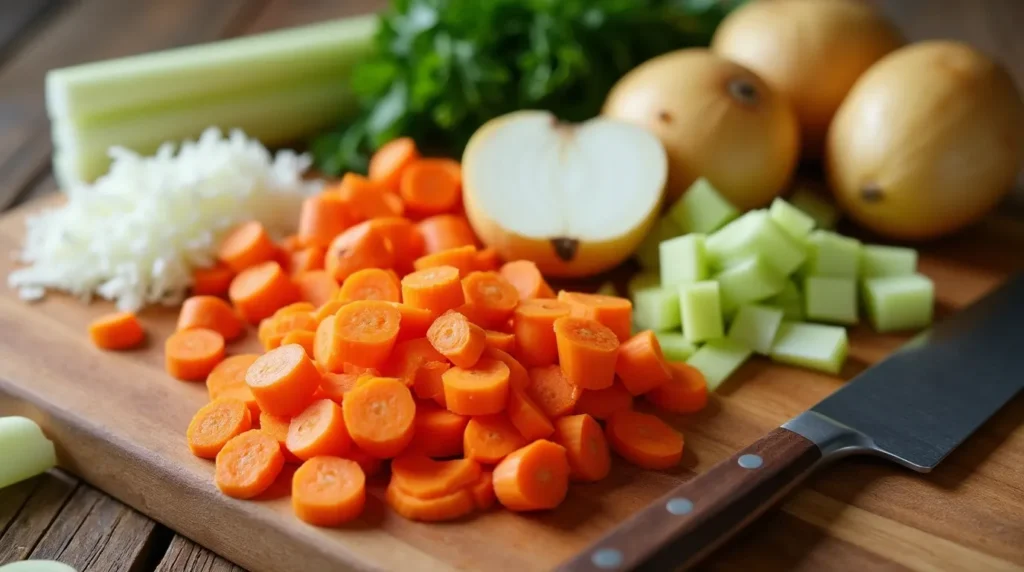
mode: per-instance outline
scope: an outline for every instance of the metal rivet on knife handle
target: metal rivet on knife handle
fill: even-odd
[[[666,504],[666,509],[670,514],[677,515],[684,515],[689,513],[693,510],[694,506],[693,502],[686,498],[678,497],[669,500]]]
[[[610,570],[615,569],[622,565],[624,557],[621,551],[611,548],[604,548],[596,550],[592,555],[591,558],[592,563],[599,568],[606,570]]]
[[[761,456],[754,454],[745,454],[740,456],[737,462],[739,466],[745,469],[755,469],[760,468],[763,464],[763,460]]]

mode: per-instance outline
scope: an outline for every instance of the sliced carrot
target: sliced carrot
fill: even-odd
[[[339,290],[338,284],[332,275],[323,270],[311,270],[294,275],[293,281],[298,289],[300,299],[309,302],[315,306],[319,307],[335,298]]]
[[[344,422],[342,408],[331,399],[321,399],[312,403],[291,420],[286,443],[286,448],[301,459],[306,460],[319,456],[343,456],[352,444]]]
[[[408,494],[392,484],[387,487],[385,496],[388,504],[397,514],[409,520],[425,522],[437,522],[454,520],[472,513],[476,507],[473,496],[467,487],[445,496],[433,499],[421,499]]]
[[[416,406],[409,389],[399,381],[388,378],[375,378],[366,383],[360,384],[346,395],[342,404],[345,422],[354,443],[369,454],[381,458],[392,458],[400,454],[410,443],[414,435]]]
[[[560,291],[558,295],[558,299],[569,304],[571,311],[571,316],[576,317],[594,319],[600,322],[612,330],[620,341],[624,341],[630,337],[632,325],[632,304],[629,299],[620,297],[607,295]]]
[[[414,270],[413,261],[424,254],[423,238],[419,233],[415,224],[407,218],[401,217],[382,217],[367,221],[363,224],[390,242],[394,255],[393,267],[403,275]]]
[[[206,379],[206,384],[209,396],[212,401],[219,398],[224,390],[240,383],[244,385],[245,373],[250,365],[258,358],[259,354],[242,354],[227,357],[211,370]]]
[[[598,390],[583,390],[575,407],[576,413],[587,414],[599,420],[606,420],[617,411],[633,409],[633,397],[620,382],[616,381],[613,385],[607,388]]]
[[[448,266],[441,266],[411,273],[402,278],[401,282],[402,298],[403,302],[414,307],[426,309],[437,315],[460,306],[465,302],[458,269]]]
[[[569,382],[558,365],[544,366],[529,369],[530,383],[527,389],[527,393],[550,420],[572,413],[581,393],[581,388]]]
[[[391,485],[411,496],[422,499],[431,499],[443,497],[472,485],[480,476],[481,468],[479,463],[469,458],[439,461],[420,454],[403,454],[392,461],[391,466],[392,474]]]
[[[482,511],[490,509],[496,501],[496,497],[493,485],[492,474],[490,471],[482,471],[480,476],[475,483],[472,484],[469,489],[475,503],[477,509]]]
[[[498,271],[500,267],[500,259],[495,249],[490,247],[480,250],[476,253],[475,262],[475,267],[477,271],[492,272]]]
[[[288,272],[294,276],[297,276],[307,272],[323,269],[326,252],[325,248],[321,246],[310,246],[289,254],[288,259]]]
[[[265,412],[261,412],[258,417],[259,423],[259,430],[269,435],[279,442],[287,463],[301,464],[302,460],[287,449],[287,441],[288,433],[291,421],[289,418],[273,416]]]
[[[466,276],[475,270],[476,247],[472,245],[466,245],[424,255],[414,261],[414,266],[415,270],[423,270],[431,268],[446,266],[450,266],[459,270],[460,276]]]
[[[565,449],[559,445],[543,439],[534,442],[510,454],[496,466],[492,475],[494,489],[498,501],[509,510],[520,511],[546,510],[556,508],[564,499],[568,490],[570,468]]]
[[[219,399],[211,402],[202,407],[194,416],[188,427],[186,435],[189,448],[194,455],[201,458],[214,459],[227,442],[232,438],[248,430],[252,427],[251,413],[245,403],[236,399]]]
[[[401,314],[396,308],[386,302],[371,300],[358,300],[345,305],[337,312],[334,327],[341,354],[347,362],[360,366],[378,368],[385,363],[395,344],[398,333]]]
[[[349,374],[354,374],[362,376],[379,377],[380,375],[379,368],[362,366],[348,362],[343,362],[342,371]]]
[[[419,401],[417,405],[414,437],[407,449],[406,453],[415,453],[433,458],[455,457],[463,455],[463,442],[465,430],[470,418],[450,412],[431,401]]]
[[[195,295],[207,295],[222,296],[226,295],[231,282],[236,274],[227,266],[219,261],[212,266],[205,268],[197,268],[193,270],[191,291]]]
[[[224,360],[225,354],[225,342],[223,336],[214,331],[202,328],[174,332],[165,342],[165,369],[171,376],[184,381],[204,381],[217,364]]]
[[[265,262],[246,269],[238,274],[233,280],[229,289],[229,297],[243,318],[253,324],[257,324],[262,319],[272,315],[280,308],[298,300],[298,291],[288,276],[277,262]]]
[[[549,437],[554,431],[554,427],[539,406],[530,398],[525,389],[511,387],[507,407],[507,413],[511,422],[522,436],[528,441]]]
[[[102,349],[111,350],[123,350],[132,348],[142,343],[145,338],[145,332],[134,313],[128,312],[119,312],[103,316],[90,323],[88,330],[93,344]]]
[[[243,325],[232,307],[225,301],[218,297],[206,295],[188,297],[182,304],[177,323],[177,331],[198,328],[205,328],[218,332],[228,341],[235,339],[243,333]]]
[[[383,369],[385,375],[398,378],[409,387],[413,387],[419,370],[428,362],[436,362],[447,363],[447,359],[435,349],[426,338],[418,338],[397,343],[387,363]]]
[[[497,327],[509,320],[519,302],[519,293],[506,279],[496,272],[478,272],[471,272],[462,279],[463,292],[467,304],[472,306],[489,327]]]
[[[292,504],[293,510],[298,518],[310,524],[327,527],[336,526],[355,520],[362,514],[366,499],[365,475],[359,464],[351,460],[329,456],[318,456],[307,461],[295,472],[292,482]]]
[[[394,302],[400,302],[400,286],[399,281],[393,273],[387,270],[378,268],[370,268],[356,271],[345,280],[337,294],[337,298],[343,302],[347,302],[359,300],[374,300]]]
[[[513,352],[515,349],[515,338],[514,334],[492,330],[485,330],[486,342],[487,346],[492,347],[507,352]]]
[[[398,193],[388,191],[382,192],[382,195],[384,204],[391,214],[390,217],[405,217],[406,206],[404,201]],[[386,216],[377,216],[373,218],[390,218]]]
[[[583,389],[603,389],[612,385],[614,380],[619,341],[613,331],[598,321],[586,318],[563,317],[556,320],[554,325],[559,361],[564,374],[569,382]]]
[[[266,351],[276,348],[283,344],[286,336],[293,332],[302,331],[315,332],[318,324],[310,312],[292,311],[285,313],[278,312],[268,319],[261,321],[259,335],[261,343]]]
[[[297,236],[300,243],[304,246],[326,248],[334,238],[353,224],[348,206],[339,193],[331,191],[325,191],[304,200],[299,218]]]
[[[611,458],[608,443],[600,425],[591,416],[584,414],[578,414],[560,418],[555,421],[555,433],[551,440],[565,448],[570,467],[570,477],[575,480],[592,482],[602,480],[609,474],[611,467]]]
[[[367,478],[373,477],[379,473],[383,467],[383,460],[372,456],[357,447],[353,446],[343,457],[357,463],[363,471]]]
[[[397,340],[399,342],[417,338],[423,338],[436,317],[434,313],[427,309],[414,307],[408,304],[400,303],[392,303],[393,306],[398,309],[401,314],[401,319],[399,327],[399,334]]]
[[[302,249],[303,245],[296,233],[285,237],[279,242],[279,249],[290,254],[298,251]]]
[[[686,414],[698,412],[707,405],[708,397],[707,383],[703,374],[697,369],[683,362],[669,362],[668,367],[672,375],[669,381],[645,394],[646,399],[659,408],[670,413]]]
[[[367,221],[352,227],[336,237],[331,243],[325,255],[324,268],[337,282],[342,283],[353,273],[359,270],[367,268],[389,268],[393,266],[395,258],[394,248],[390,241],[380,232],[371,227]]]
[[[333,317],[344,304],[344,303],[336,299],[332,299],[319,306],[313,313],[314,318],[318,324],[322,322],[329,317]]]
[[[405,167],[400,180],[399,192],[411,214],[415,216],[427,216],[449,212],[461,199],[461,170],[457,162],[450,159],[421,159],[412,162]]]
[[[464,215],[443,214],[426,218],[419,222],[417,227],[423,239],[425,254],[431,254],[463,246],[475,246],[477,242],[476,237]]]
[[[386,197],[387,188],[379,183],[352,172],[345,174],[337,187],[337,192],[346,205],[346,209],[353,218],[353,222],[359,222],[379,217],[396,216],[401,216],[400,206],[396,205]]]
[[[317,328],[314,340],[314,359],[328,372],[342,372],[344,365],[344,356],[339,332],[336,326],[337,318],[332,315],[324,319]]]
[[[328,372],[323,374],[321,381],[321,389],[326,397],[337,403],[342,403],[346,394],[353,390],[356,386],[361,374]]]
[[[567,304],[553,299],[523,299],[513,313],[513,331],[516,338],[517,356],[527,367],[545,366],[554,363],[558,358],[558,352],[554,324],[557,319],[569,316],[570,310]]]
[[[307,301],[299,301],[291,303],[280,308],[274,312],[273,317],[278,318],[288,315],[293,314],[311,313],[316,310],[316,306]]]
[[[650,469],[665,469],[675,466],[680,461],[684,446],[684,436],[656,416],[628,410],[616,412],[607,420],[606,433],[608,442],[613,450],[628,461],[640,467]]]
[[[498,463],[509,454],[527,444],[526,440],[505,414],[472,417],[467,425],[464,435],[464,442],[463,447],[466,458],[472,459],[480,463],[493,464]]]
[[[298,463],[293,463],[288,460],[288,453],[285,451],[286,463],[274,481],[268,488],[258,495],[252,498],[253,501],[271,501],[291,497],[293,478],[298,468]]]
[[[289,417],[296,415],[302,411],[312,402],[314,394],[320,386],[321,375],[301,346],[292,344],[282,346],[261,356],[250,366],[246,373],[246,381],[262,411],[278,416]]]
[[[496,359],[506,364],[510,371],[510,389],[517,389],[526,390],[531,383],[529,374],[526,368],[516,359],[509,353],[494,347],[489,347],[484,351],[484,356]]]
[[[413,139],[409,137],[402,137],[390,141],[379,148],[372,156],[370,160],[368,173],[371,180],[379,182],[389,188],[397,190],[400,185],[401,178],[406,168],[420,157],[419,152]]]
[[[544,279],[540,271],[534,262],[526,260],[509,261],[503,265],[499,272],[505,279],[515,287],[519,294],[520,299],[524,300],[542,298],[555,298],[554,292]]]
[[[670,381],[672,374],[664,357],[659,342],[652,331],[647,330],[638,333],[621,344],[615,367],[615,372],[621,380],[624,387],[634,396],[644,394]]]
[[[468,369],[456,367],[447,370],[442,376],[446,406],[450,411],[463,415],[489,415],[499,413],[505,409],[508,399],[510,370],[506,364],[493,358],[481,358],[474,367]]]
[[[263,225],[257,221],[250,221],[237,227],[224,238],[218,250],[218,258],[232,270],[237,273],[241,272],[245,269],[274,259],[277,254],[278,250]]]
[[[441,407],[447,407],[444,388],[443,379],[444,374],[452,367],[448,362],[427,362],[418,369],[413,385],[413,389],[417,397],[424,399],[431,399]]]
[[[297,344],[301,347],[312,360],[314,353],[315,333],[307,330],[293,330],[284,336],[281,342],[281,345]]]
[[[469,322],[461,313],[450,311],[438,317],[428,329],[427,338],[434,349],[447,358],[455,365],[464,369],[473,367],[477,362],[487,346],[485,331],[478,326]]]
[[[258,430],[249,430],[234,437],[226,443],[216,457],[215,468],[215,483],[224,494],[232,498],[247,499],[259,495],[272,485],[284,466],[284,456],[278,443],[274,438]]]

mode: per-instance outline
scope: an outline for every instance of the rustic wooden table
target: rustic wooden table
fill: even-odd
[[[47,69],[88,61],[225,38],[368,11],[381,6],[380,0],[0,0],[0,210],[57,189],[50,171],[51,144],[43,100],[43,77]],[[81,571],[232,570],[239,568],[66,473],[55,472],[0,490],[0,564],[25,559],[57,559]],[[1024,89],[1024,0],[875,0],[912,40],[942,37],[966,40],[1001,59]],[[713,559],[710,569],[756,570],[758,564],[742,560],[742,547],[771,543],[779,561],[772,567],[811,570],[839,569],[894,569],[896,561],[839,540],[824,562],[819,551],[808,557],[807,543],[826,537],[813,523],[780,511],[766,517],[730,546],[729,556]]]

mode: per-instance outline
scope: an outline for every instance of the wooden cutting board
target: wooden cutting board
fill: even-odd
[[[383,481],[375,481],[364,519],[339,531],[306,526],[291,514],[288,498],[248,503],[222,497],[212,483],[213,464],[193,457],[184,444],[184,432],[193,413],[207,400],[204,385],[171,380],[162,370],[162,342],[173,329],[175,311],[159,309],[141,313],[151,337],[147,348],[123,353],[105,353],[91,346],[85,333],[87,322],[112,308],[106,302],[87,305],[58,295],[38,304],[26,304],[5,286],[0,289],[0,415],[25,415],[38,421],[58,445],[61,465],[94,485],[197,542],[252,570],[301,572],[344,569],[533,571],[549,569],[679,482],[691,478],[827,395],[843,383],[841,378],[772,364],[761,358],[750,361],[714,397],[704,413],[670,420],[686,434],[687,448],[680,468],[665,472],[647,472],[618,461],[610,478],[594,485],[573,485],[567,501],[555,511],[531,516],[495,510],[462,522],[430,525],[409,522],[388,511],[382,501]],[[920,476],[873,459],[844,461],[822,472],[790,496],[782,506],[717,553],[704,568],[733,570],[776,570],[796,561],[808,570],[841,569],[1023,570],[1024,561],[1024,396],[1019,396],[930,475]],[[1003,217],[923,253],[920,269],[936,281],[940,317],[972,301],[1024,266],[1024,221]],[[852,350],[841,377],[847,380],[897,347],[906,337],[876,335],[863,326],[851,330]],[[16,266],[7,254],[20,246],[25,208],[0,220],[0,277]],[[258,349],[254,331],[229,349],[235,354]]]

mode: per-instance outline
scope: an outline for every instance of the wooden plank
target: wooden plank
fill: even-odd
[[[189,540],[181,536],[176,536],[172,541],[162,560],[156,568],[156,572],[176,572],[184,570],[191,572],[244,572],[244,569],[237,566]]]
[[[11,1],[0,3],[0,62],[7,58],[9,51],[17,48],[17,43],[47,11],[51,10],[58,4],[57,0],[21,0]]]
[[[22,491],[29,490],[16,514],[12,519],[0,539],[0,564],[25,559],[34,551],[79,485],[76,480],[58,473],[48,473],[11,488]],[[16,502],[18,498],[3,498]],[[11,497],[16,497],[19,493],[13,493]]]

